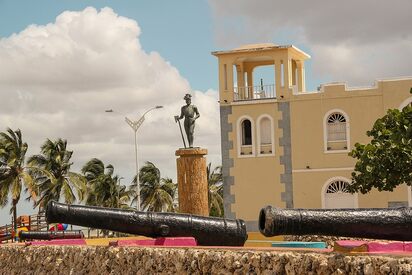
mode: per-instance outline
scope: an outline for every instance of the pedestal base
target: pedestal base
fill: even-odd
[[[206,158],[204,157],[207,153],[207,149],[197,148],[180,149],[176,151],[175,155],[178,156],[177,161],[177,178],[178,184],[179,206],[179,212],[205,216],[209,216],[208,199],[208,189],[206,165]]]

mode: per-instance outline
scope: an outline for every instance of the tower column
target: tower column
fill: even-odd
[[[175,155],[180,157],[177,160],[177,172],[179,208],[180,212],[204,216],[209,216],[208,197],[208,186],[207,177],[206,158],[204,157],[207,153],[207,149],[197,148],[191,148],[189,149],[180,149],[175,152]]]
[[[244,67],[242,62],[241,64],[237,65],[236,64],[237,79],[237,83],[238,95],[240,99],[243,99],[245,97],[245,93],[246,89],[245,86],[244,71]]]
[[[305,85],[305,77],[304,62],[300,61],[296,61],[297,65],[298,73],[298,92],[304,92],[306,90]]]
[[[282,83],[281,78],[281,64],[280,60],[276,60],[274,61],[275,73],[275,79],[276,93],[276,97],[279,98],[280,96],[284,96],[283,94],[283,90],[281,84]]]
[[[246,69],[247,77],[247,86],[246,91],[247,89],[247,94],[248,98],[253,98],[253,68],[251,68],[250,66]]]

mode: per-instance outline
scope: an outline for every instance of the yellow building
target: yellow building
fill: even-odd
[[[376,119],[383,116],[389,108],[401,108],[412,102],[412,97],[409,92],[412,86],[412,78],[381,80],[377,81],[373,87],[363,88],[348,88],[344,83],[322,84],[318,91],[308,92],[305,88],[305,74],[304,63],[311,56],[291,45],[281,46],[270,44],[256,44],[244,46],[230,51],[218,51],[211,53],[218,58],[222,155],[224,190],[225,215],[229,218],[241,218],[245,220],[249,231],[257,231],[257,220],[260,209],[266,205],[288,208],[349,208],[412,206],[411,189],[404,185],[391,192],[381,192],[373,191],[367,195],[347,193],[346,186],[350,181],[356,160],[347,155],[356,142],[365,143],[369,141],[365,131],[371,129]],[[269,85],[254,80],[254,72],[262,66],[267,66],[274,72]]]

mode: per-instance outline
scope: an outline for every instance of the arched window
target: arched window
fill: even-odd
[[[272,118],[268,115],[263,115],[258,118],[257,122],[258,144],[258,155],[262,156],[263,155],[273,155],[274,153],[274,135],[273,122]]]
[[[326,191],[327,194],[344,193],[349,193],[348,190],[349,183],[343,180],[336,180],[329,184]]]
[[[348,192],[349,180],[342,177],[335,177],[337,178],[332,178],[327,181],[322,191],[322,207],[327,209],[336,208],[357,208],[358,206],[357,198],[357,194],[352,194]]]
[[[248,116],[243,116],[238,119],[237,124],[237,135],[238,152],[239,156],[253,156],[255,152],[254,148],[255,144],[254,137],[254,124],[252,119]]]
[[[348,151],[349,145],[349,126],[347,116],[342,111],[338,110],[329,112],[325,117],[325,130],[324,128],[325,134],[325,151]]]
[[[252,136],[251,121],[247,119],[246,119],[244,120],[243,120],[241,125],[242,133],[242,145],[252,145]]]

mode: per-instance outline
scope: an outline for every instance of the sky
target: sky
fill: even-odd
[[[199,109],[201,116],[196,124],[194,145],[209,149],[207,160],[214,166],[221,164],[218,96],[217,59],[209,53],[218,50],[228,50],[244,44],[257,43],[293,44],[311,55],[312,59],[306,63],[307,90],[315,90],[321,83],[346,82],[350,86],[372,85],[377,79],[412,75],[412,31],[410,24],[411,0],[380,1],[372,0],[357,1],[353,0],[341,1],[218,0],[134,1],[119,0],[105,1],[0,0],[0,131],[21,129],[24,139],[29,145],[27,156],[39,153],[41,144],[48,138],[52,140],[62,138],[68,140],[68,148],[73,151],[73,170],[78,172],[89,159],[96,157],[115,167],[115,173],[123,177],[122,184],[130,184],[135,168],[133,130],[124,122],[125,115],[135,121],[147,110],[156,105],[165,106],[148,113],[138,133],[139,166],[150,160],[160,169],[162,176],[176,179],[176,149],[182,146],[178,125],[172,120],[184,103],[183,96],[189,92],[193,95],[192,101]],[[22,201],[18,209],[20,214],[34,213],[31,205]],[[0,225],[10,221],[8,205],[0,212]],[[114,113],[105,113],[105,109],[113,109]]]

